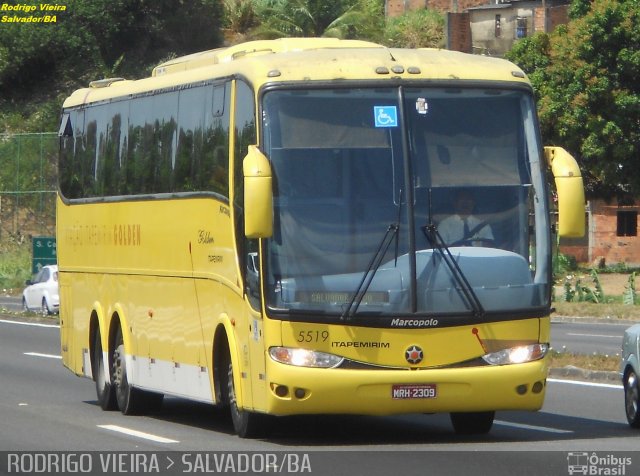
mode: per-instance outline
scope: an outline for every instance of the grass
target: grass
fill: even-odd
[[[618,302],[610,302],[598,304],[586,302],[567,302],[559,301],[552,304],[556,310],[553,316],[582,317],[589,317],[602,319],[621,320],[640,320],[640,306],[625,305]]]
[[[31,255],[30,242],[20,243],[13,241],[3,241],[0,245],[0,291],[6,294],[12,294],[23,289],[26,280],[31,278]]]
[[[634,305],[623,305],[623,295],[629,286],[629,277],[633,271],[615,272],[619,267],[608,269],[598,270],[598,279],[602,293],[599,297],[603,302],[597,303],[576,300],[569,302],[563,301],[564,291],[564,283],[568,281],[573,290],[578,280],[586,287],[593,291],[597,290],[591,270],[584,269],[576,271],[571,274],[556,276],[556,285],[554,291],[554,300],[552,304],[556,309],[555,316],[584,317],[594,317],[600,319],[640,321],[640,307],[638,302]],[[640,279],[637,279],[637,286],[640,287]]]
[[[551,368],[575,367],[587,370],[606,371],[617,371],[620,364],[620,355],[608,355],[596,354],[590,355],[576,354],[552,350],[550,364]]]
[[[622,305],[622,293],[628,282],[628,277],[631,271],[625,269],[624,272],[617,273],[613,270],[609,273],[599,271],[599,278],[606,297],[604,303],[578,302],[568,302],[557,300],[552,303],[556,310],[552,317],[571,317],[577,319],[585,317],[613,322],[624,321],[640,321],[640,305]],[[568,353],[551,350],[551,368],[576,367],[582,369],[596,371],[617,371],[620,361],[620,354],[612,355],[592,354],[588,355]],[[588,270],[573,276],[573,281],[579,277],[585,285],[591,287],[595,286]],[[562,289],[556,288],[556,297],[562,294]]]

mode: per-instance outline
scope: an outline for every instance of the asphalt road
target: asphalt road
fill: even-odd
[[[8,310],[12,312],[20,311],[22,308],[21,299],[22,299],[21,295],[20,297],[0,295],[0,310],[4,309]]]
[[[568,320],[561,320],[553,319],[551,329],[551,339],[552,347],[556,350],[584,354],[595,354],[620,355],[623,335],[625,329],[629,327],[629,323],[622,324],[614,323],[576,322]]]
[[[124,416],[117,412],[104,412],[96,404],[93,382],[73,375],[62,366],[59,356],[59,330],[56,326],[30,325],[0,319],[0,475],[8,464],[28,464],[28,460],[15,460],[18,451],[26,451],[26,459],[44,451],[72,451],[93,458],[93,474],[120,474],[123,470],[140,472],[144,470],[128,451],[140,452],[146,458],[156,458],[161,474],[180,474],[208,468],[204,465],[222,461],[205,458],[230,458],[224,468],[240,470],[246,462],[256,474],[271,469],[297,469],[287,474],[305,474],[309,468],[313,474],[386,475],[398,472],[408,475],[457,474],[567,474],[569,464],[584,463],[585,454],[610,474],[633,474],[640,465],[640,453],[625,453],[637,450],[639,432],[628,427],[624,415],[621,386],[549,379],[545,405],[540,412],[499,412],[492,430],[488,435],[469,437],[455,436],[447,415],[413,415],[394,417],[333,416],[281,418],[269,440],[241,440],[233,434],[229,417],[210,406],[169,398],[158,413],[146,416]],[[101,458],[123,456],[120,467],[109,466],[103,471]],[[610,473],[612,465],[620,460],[624,464],[626,473]]]

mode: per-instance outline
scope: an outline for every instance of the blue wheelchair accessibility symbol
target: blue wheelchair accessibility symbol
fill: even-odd
[[[398,125],[397,109],[396,106],[374,106],[374,113],[375,127],[397,127]]]

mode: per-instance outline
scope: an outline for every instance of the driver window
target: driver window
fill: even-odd
[[[438,230],[445,243],[449,246],[491,246],[494,240],[494,236],[492,228],[484,216],[478,213],[477,204],[477,197],[475,191],[464,188],[454,189],[449,202],[453,205],[450,214],[439,223]]]
[[[245,286],[245,291],[250,304],[254,309],[259,310],[261,306],[260,277],[260,269],[258,249],[258,239],[247,239],[245,243],[247,254],[246,252]]]

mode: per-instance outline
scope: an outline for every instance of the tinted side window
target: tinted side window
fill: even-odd
[[[230,133],[230,82],[216,86],[211,89],[212,99],[206,103],[205,116],[205,125],[203,141],[203,150],[199,167],[199,180],[198,185],[201,190],[208,190],[216,192],[226,197],[229,197],[229,155]]]
[[[65,111],[61,128],[61,144],[59,167],[61,191],[66,198],[143,195],[161,193],[208,191],[229,197],[230,82],[201,83],[175,90],[144,94],[127,100],[116,100]]]
[[[162,193],[171,191],[174,156],[176,144],[177,116],[178,108],[178,91],[132,99],[128,140],[127,195]]]

